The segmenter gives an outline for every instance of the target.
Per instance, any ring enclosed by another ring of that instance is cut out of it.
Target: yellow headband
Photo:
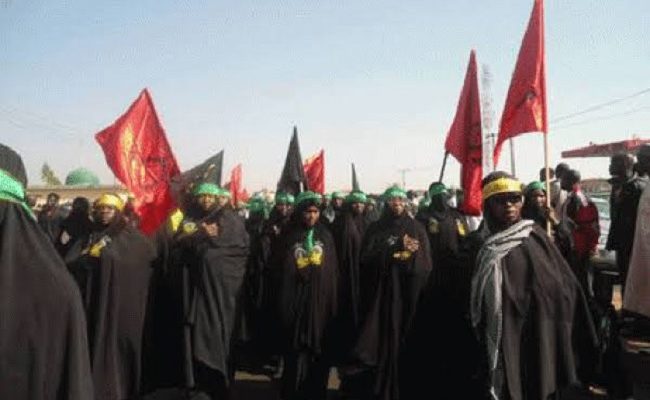
[[[522,186],[520,182],[514,179],[503,177],[505,178],[500,178],[486,185],[482,190],[482,197],[483,201],[497,194],[504,193],[522,193]]]
[[[119,211],[123,211],[124,207],[124,203],[117,195],[111,194],[103,194],[95,201],[94,206],[108,206],[113,207]]]

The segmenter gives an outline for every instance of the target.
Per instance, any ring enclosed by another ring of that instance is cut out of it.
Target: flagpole
[[[442,181],[446,167],[447,160],[449,155],[449,152],[445,152],[443,162],[440,173],[439,180],[438,182],[442,182]]]
[[[515,160],[514,142],[512,138],[510,138],[509,141],[510,146],[511,166],[511,173],[513,177],[516,177]]]
[[[545,178],[546,200],[546,206],[550,214],[551,208],[551,196],[550,177],[549,160],[548,137],[548,133],[543,133],[544,141],[544,148],[545,170]],[[551,222],[550,218],[547,218],[546,228],[548,237],[552,236]]]

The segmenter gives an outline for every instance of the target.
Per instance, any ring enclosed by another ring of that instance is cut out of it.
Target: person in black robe
[[[363,241],[360,260],[360,330],[352,354],[357,363],[358,370],[355,377],[350,377],[355,383],[350,385],[350,389],[362,398],[382,400],[408,398],[403,392],[409,388],[403,381],[408,380],[414,371],[421,367],[416,348],[409,349],[413,322],[429,275],[432,269],[429,243],[424,228],[405,212],[406,192],[394,186],[388,189],[383,196],[387,205],[381,218],[368,227]]]
[[[295,200],[293,195],[283,192],[276,192],[273,208],[270,213],[269,217],[264,223],[259,234],[251,238],[251,250],[246,279],[246,302],[247,328],[251,337],[253,354],[257,360],[252,360],[256,369],[262,370],[265,365],[272,365],[271,370],[265,372],[277,371],[280,351],[281,336],[274,296],[277,294],[276,283],[271,275],[271,271],[280,267],[273,264],[272,254],[278,252],[277,248],[287,230],[293,211]]]
[[[634,171],[634,159],[632,155],[626,154],[618,154],[612,156],[609,169],[612,180],[618,183],[613,186],[612,195],[610,199],[611,223],[606,248],[616,251],[616,262],[621,278],[623,292],[624,290],[634,239],[639,201],[642,193],[648,183],[648,178],[638,176]]]
[[[183,367],[185,387],[191,390],[194,396],[215,399],[227,398],[231,383],[234,379],[233,356],[232,352],[241,316],[241,292],[249,249],[249,239],[243,219],[229,206],[230,192],[212,183],[202,183],[195,186],[192,192],[198,206],[196,211],[186,216],[176,236],[174,245],[178,263],[174,268],[182,275],[183,329]]]
[[[46,203],[38,214],[38,224],[52,243],[56,243],[57,240],[61,232],[61,224],[65,217],[63,211],[59,206],[60,195],[54,193],[49,193],[46,200]]]
[[[469,264],[462,250],[470,232],[464,217],[459,211],[448,204],[450,195],[445,185],[436,181],[430,185],[428,192],[431,204],[419,214],[417,219],[426,230],[431,250],[433,269],[414,326],[415,347],[423,359],[428,360],[429,368],[416,371],[410,388],[412,392],[436,398],[472,398],[475,394],[475,383],[472,379],[475,371],[471,362],[475,344],[469,318],[469,290],[473,268]]]
[[[91,365],[95,390],[95,399],[118,400],[135,398],[142,393],[143,341],[151,274],[151,264],[155,256],[155,250],[150,240],[129,226],[122,217],[124,202],[115,194],[103,194],[93,204],[93,226],[90,234],[78,238],[66,255],[68,269],[79,285],[86,313]]]
[[[90,216],[90,204],[88,199],[84,197],[76,197],[73,201],[70,215],[61,223],[61,231],[55,245],[60,255],[65,261],[69,260],[66,257],[71,250],[72,246],[80,246],[83,241],[78,239],[87,237],[92,230],[93,226]],[[80,249],[75,249],[71,252],[76,255],[82,250]]]
[[[260,197],[253,197],[248,203],[248,216],[246,220],[246,229],[250,236],[254,237],[258,236],[261,232],[263,226],[268,216],[268,212],[265,200]]]
[[[562,254],[568,254],[571,250],[572,241],[571,238],[571,232],[566,229],[564,225],[560,224],[560,221],[556,215],[554,210],[547,207],[547,197],[545,183],[538,181],[534,181],[527,185],[524,191],[524,201],[521,213],[524,219],[533,220],[541,229],[546,230],[549,222],[553,241],[559,249]]]
[[[367,195],[360,191],[354,191],[346,197],[340,217],[334,221],[331,229],[337,250],[339,273],[339,309],[334,324],[335,340],[333,344],[334,362],[338,365],[344,365],[349,361],[350,353],[356,339],[359,327],[359,294],[360,290],[359,271],[359,262],[361,250],[362,240],[368,225],[365,214],[365,206],[367,202]],[[344,380],[341,373],[339,369],[339,378]]]
[[[587,384],[596,354],[597,341],[585,296],[579,283],[569,266],[543,230],[532,221],[521,218],[522,199],[521,184],[506,173],[496,172],[485,177],[482,184],[487,235],[476,257],[470,297],[471,321],[480,343],[481,355],[479,374],[484,399],[543,400],[559,398],[562,391],[582,379]]]
[[[92,376],[90,370],[85,321],[78,289],[53,247],[41,230],[26,200],[24,189],[27,185],[26,173],[21,157],[7,146],[0,145],[0,399],[58,400],[85,400],[93,398]]]
[[[279,245],[274,250],[272,256],[273,269],[271,273],[276,284],[274,289],[278,295],[274,299],[284,341],[283,351],[284,367],[282,378],[282,398],[286,400],[319,400],[327,398],[327,388],[331,358],[326,344],[330,342],[329,338],[331,323],[337,312],[337,298],[338,270],[336,248],[330,231],[319,222],[321,195],[308,191],[298,194],[296,201],[296,209],[293,214],[291,222]]]

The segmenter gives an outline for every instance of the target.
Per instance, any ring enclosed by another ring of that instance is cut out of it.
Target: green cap
[[[389,188],[384,192],[383,197],[384,200],[389,200],[387,199],[398,197],[403,199],[407,199],[407,195],[405,191],[398,187],[394,186]]]
[[[418,205],[418,209],[421,210],[423,210],[429,207],[431,203],[431,198],[427,196],[425,196],[425,197],[421,199]]]
[[[295,200],[294,196],[288,193],[284,192],[277,192],[275,195],[275,203],[278,204],[294,204]]]
[[[331,196],[332,199],[345,199],[345,196],[343,192],[339,191],[336,191],[332,193]]]
[[[529,193],[533,191],[534,190],[539,190],[546,191],[545,184],[539,181],[533,181],[527,185],[525,189],[525,193]]]
[[[257,213],[265,211],[266,207],[265,200],[259,197],[253,197],[253,198],[249,200],[248,205],[247,205],[250,212]]]
[[[347,203],[365,203],[369,200],[366,194],[360,191],[355,191],[346,196],[345,201]]]
[[[321,195],[311,191],[304,191],[306,192],[302,192],[297,196],[296,201],[296,205],[299,205],[303,203],[310,202],[314,202],[318,204],[321,202]]]
[[[444,194],[448,194],[448,190],[444,184],[440,182],[435,182],[430,185],[428,192],[429,198],[432,198],[437,195]]]

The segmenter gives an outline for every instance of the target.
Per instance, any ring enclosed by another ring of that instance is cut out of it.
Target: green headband
[[[33,219],[34,217],[33,212],[26,202],[25,197],[25,192],[22,184],[12,176],[4,170],[0,169],[0,200],[7,201],[19,204]]]
[[[384,200],[387,200],[391,198],[400,198],[404,199],[408,198],[406,192],[402,189],[398,187],[390,187],[384,192],[383,196]]]
[[[429,207],[431,203],[431,199],[428,197],[426,197],[419,201],[418,208],[420,210],[425,209]]]
[[[350,193],[345,199],[346,204],[347,203],[366,203],[368,199],[366,194],[362,192],[358,191],[357,191]]]
[[[266,205],[264,200],[260,198],[252,198],[248,203],[248,209],[252,212],[262,212],[266,210]]]
[[[544,183],[543,183],[539,181],[534,181],[530,183],[529,183],[526,188],[524,192],[529,193],[535,190],[541,190],[545,192],[546,190]]]
[[[318,204],[320,204],[321,200],[321,195],[311,191],[304,191],[306,192],[302,192],[297,196],[296,201],[296,205],[300,205],[307,202],[314,202]]]
[[[192,193],[194,196],[207,195],[211,195],[215,196],[219,195],[219,194],[222,189],[217,185],[212,183],[200,183],[194,187]]]
[[[227,197],[230,198],[232,193],[226,189],[222,188],[215,184],[211,183],[201,183],[196,186],[192,192],[193,196],[207,195]]]
[[[429,193],[429,197],[432,198],[437,195],[444,194],[448,194],[448,191],[445,185],[441,183],[435,183],[430,186],[428,193]]]
[[[277,192],[275,195],[275,203],[278,204],[294,204],[295,200],[294,196],[288,193],[282,192]]]
[[[345,197],[345,196],[342,192],[338,191],[336,191],[332,193],[331,198],[334,199],[344,199]]]

